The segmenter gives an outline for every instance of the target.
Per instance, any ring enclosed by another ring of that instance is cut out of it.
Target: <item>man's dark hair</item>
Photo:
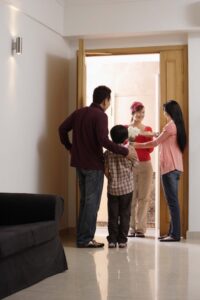
[[[111,137],[113,141],[114,142],[118,144],[119,144],[123,143],[127,138],[128,140],[128,130],[125,126],[121,125],[117,125],[113,127],[112,128],[110,132]]]
[[[101,104],[107,97],[109,101],[110,100],[111,94],[111,89],[107,87],[102,85],[103,86],[99,86],[94,89],[93,96],[93,102],[97,104]]]

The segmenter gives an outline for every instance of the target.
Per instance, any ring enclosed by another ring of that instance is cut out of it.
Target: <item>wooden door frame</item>
[[[187,45],[168,45],[164,46],[141,47],[121,48],[116,48],[94,49],[84,49],[85,57],[95,56],[116,55],[120,55],[143,54],[159,54],[163,51],[174,50],[182,50],[184,58],[184,82],[186,83],[184,91],[184,110],[185,116],[187,116],[185,121],[186,125],[186,130],[188,133],[188,71],[187,52],[188,50]],[[184,154],[184,193],[185,197],[184,202],[184,207],[182,219],[183,236],[186,238],[186,233],[188,229],[188,172],[188,147]],[[78,104],[81,100],[77,99],[77,108],[80,107]],[[85,103],[81,102],[81,106],[85,106]],[[78,195],[77,197],[77,204],[78,202]],[[160,117],[161,119],[161,112]]]
[[[115,55],[121,55],[140,54],[153,54],[158,53],[158,55],[161,51],[172,50],[187,50],[187,45],[175,45],[169,46],[171,45],[167,45],[165,46],[158,46],[144,47],[124,48],[118,48],[98,49],[85,49],[85,55],[88,56],[96,56]]]
[[[80,108],[86,105],[86,74],[85,57],[86,57],[84,44],[84,40],[80,38],[79,43],[79,51],[77,51],[77,89],[76,104],[76,108]],[[79,213],[80,203],[80,196],[79,185],[77,175],[76,176],[76,224],[77,222]]]

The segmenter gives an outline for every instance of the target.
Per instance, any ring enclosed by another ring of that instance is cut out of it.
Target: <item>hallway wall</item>
[[[5,3],[0,3],[0,34],[1,38],[0,57],[0,72],[1,92],[0,103],[1,107],[0,112],[0,135],[1,139],[0,156],[0,192],[48,193],[59,194],[66,198],[66,188],[67,174],[66,169],[67,161],[64,147],[60,144],[57,130],[59,125],[67,113],[68,88],[67,84],[68,80],[68,69],[70,50],[67,42],[57,33],[29,16]],[[11,39],[18,35],[22,37],[23,41],[23,52],[21,56],[11,55]],[[62,226],[66,226],[67,222],[66,214],[62,222]],[[48,15],[48,7],[43,11],[43,15]]]

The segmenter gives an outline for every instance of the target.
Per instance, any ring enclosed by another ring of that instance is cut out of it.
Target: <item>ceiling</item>
[[[67,4],[96,4],[94,3],[99,4],[105,4],[120,3],[131,2],[152,1],[150,0],[57,0],[60,1],[65,2]]]

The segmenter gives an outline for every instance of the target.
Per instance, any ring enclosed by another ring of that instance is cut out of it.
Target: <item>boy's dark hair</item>
[[[110,132],[111,137],[113,141],[114,142],[118,144],[119,144],[123,143],[127,138],[128,140],[128,130],[125,126],[121,125],[117,125],[113,127],[112,128]]]
[[[99,86],[94,89],[93,96],[93,102],[97,104],[101,104],[107,97],[109,101],[110,100],[111,94],[111,89],[107,87],[102,85],[103,86]]]

